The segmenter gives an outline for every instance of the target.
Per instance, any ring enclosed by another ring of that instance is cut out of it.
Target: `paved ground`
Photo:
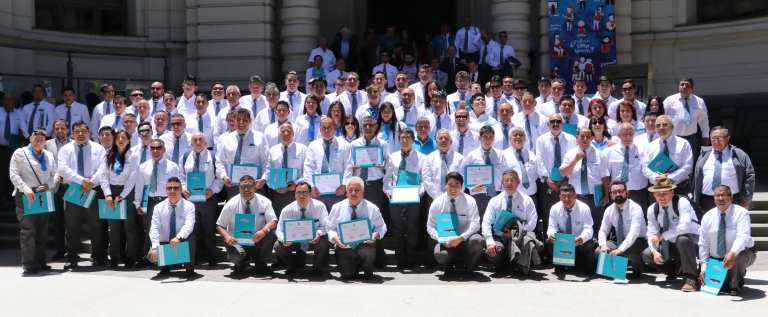
[[[516,274],[501,278],[490,277],[490,272],[483,271],[468,278],[446,278],[439,272],[417,271],[413,273],[401,273],[391,269],[376,273],[372,281],[341,281],[334,270],[326,268],[326,278],[310,278],[308,272],[287,279],[280,272],[271,278],[250,274],[232,275],[229,265],[223,264],[215,269],[198,269],[199,276],[193,281],[181,280],[182,271],[160,279],[154,278],[158,270],[106,270],[91,267],[86,260],[76,272],[62,272],[63,262],[51,263],[53,270],[33,277],[21,275],[18,250],[1,250],[0,258],[0,304],[3,316],[102,316],[106,315],[191,316],[217,316],[258,315],[268,309],[270,315],[285,316],[307,313],[322,316],[330,315],[447,316],[476,315],[485,310],[496,313],[500,307],[515,313],[538,313],[546,317],[568,311],[571,316],[617,316],[612,307],[634,303],[653,303],[654,310],[670,312],[682,316],[760,314],[768,309],[768,258],[759,259],[749,270],[741,298],[681,292],[682,280],[667,284],[660,275],[648,274],[641,281],[619,282],[583,274],[554,274],[551,267],[539,269],[526,278]],[[647,316],[651,314],[649,309],[622,310],[621,316]],[[287,310],[281,311],[277,306],[290,300]],[[125,311],[126,303],[137,303],[132,311]],[[169,306],[155,305],[162,302],[171,302]]]

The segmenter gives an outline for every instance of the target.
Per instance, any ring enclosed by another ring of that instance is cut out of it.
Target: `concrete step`
[[[752,237],[768,237],[768,224],[762,223],[752,223],[751,226],[751,233]]]
[[[768,223],[768,210],[749,210],[751,222],[754,224],[757,223]]]
[[[768,251],[768,237],[753,237],[753,239],[754,239],[759,251]]]

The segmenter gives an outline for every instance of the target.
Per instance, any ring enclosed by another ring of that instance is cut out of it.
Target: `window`
[[[735,20],[751,18],[764,16],[768,16],[768,1],[764,0],[697,0],[697,23],[703,23],[718,22]]]
[[[35,0],[35,28],[78,33],[113,35],[126,35],[127,25],[127,0]]]

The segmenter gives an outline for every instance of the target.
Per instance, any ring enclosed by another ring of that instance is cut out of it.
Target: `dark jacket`
[[[358,45],[357,41],[350,39],[349,42],[349,47],[348,58],[344,61],[346,61],[346,71],[357,71],[359,66]],[[342,40],[340,37],[335,39],[333,43],[331,44],[330,49],[333,52],[336,59],[342,58],[341,49]]]
[[[749,201],[751,208],[754,207],[752,200],[755,188],[755,170],[748,155],[742,150],[731,144],[731,155],[737,175],[737,182],[740,186],[737,200],[733,203],[738,204],[740,200]],[[700,205],[700,200],[702,192],[703,174],[704,165],[712,151],[712,147],[702,147],[700,156],[699,156],[693,175],[692,173],[694,187],[693,196],[693,200]]]

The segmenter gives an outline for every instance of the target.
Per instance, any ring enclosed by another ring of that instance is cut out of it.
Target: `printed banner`
[[[560,78],[566,82],[566,93],[573,94],[572,84],[576,78],[583,78],[587,80],[587,91],[591,93],[597,91],[598,78],[602,75],[602,67],[606,65],[615,65],[617,61],[615,38],[615,0],[548,0],[550,56],[550,78]]]

